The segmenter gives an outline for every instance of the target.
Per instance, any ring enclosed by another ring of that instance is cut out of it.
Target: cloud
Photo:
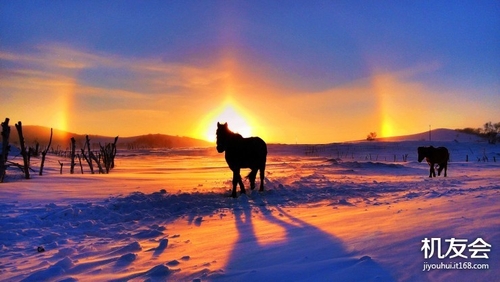
[[[222,95],[223,83],[229,74],[219,66],[207,67],[164,62],[160,59],[152,58],[125,58],[110,54],[91,53],[62,45],[51,44],[40,46],[30,53],[0,52],[0,89],[3,99],[0,109],[4,114],[17,116],[23,120],[28,119],[27,123],[38,123],[48,121],[52,124],[60,124],[55,116],[64,116],[69,119],[68,124],[84,124],[79,119],[86,120],[85,115],[92,114],[109,117],[109,112],[117,114],[116,125],[125,128],[133,117],[145,123],[163,124],[157,120],[162,116],[170,115],[170,120],[177,119],[179,124],[187,128],[194,123],[207,100],[217,100]],[[64,115],[55,115],[50,113],[64,111]],[[34,116],[33,109],[37,109],[38,117]],[[161,128],[155,128],[159,133]],[[169,131],[168,127],[162,131]],[[42,107],[49,110],[40,110]],[[65,105],[60,105],[63,100]]]
[[[271,75],[277,71],[242,63],[230,54],[211,65],[186,64],[167,62],[159,58],[149,57],[145,58],[123,57],[117,55],[86,51],[59,44],[48,44],[36,48],[30,53],[0,52],[0,92],[2,96],[0,111],[12,118],[22,120],[26,124],[37,124],[53,126],[67,126],[76,133],[81,129],[90,134],[110,134],[129,135],[159,132],[199,137],[199,123],[211,112],[229,100],[253,124],[252,132],[274,142],[325,142],[345,140],[362,139],[370,132],[377,131],[380,136],[386,134],[405,134],[413,133],[431,124],[435,127],[461,127],[457,124],[463,121],[465,112],[474,104],[481,106],[477,100],[464,90],[456,89],[452,86],[429,84],[426,78],[441,70],[442,65],[438,62],[425,63],[390,72],[374,69],[371,75],[321,91],[294,89],[283,76],[277,80]],[[485,115],[498,112],[492,108]]]
[[[175,96],[181,93],[185,95],[198,89],[212,86],[227,77],[227,73],[220,70],[203,68],[191,65],[184,65],[172,63],[166,63],[154,58],[127,58],[106,54],[95,54],[63,46],[53,44],[38,47],[35,52],[22,54],[16,53],[0,52],[0,60],[7,62],[0,70],[2,74],[2,82],[7,83],[7,87],[22,89],[27,88],[24,82],[30,81],[32,85],[37,84],[43,87],[47,85],[48,81],[64,81],[68,79],[75,80],[80,88],[99,88],[105,91],[121,89],[125,92],[135,92],[141,95],[158,95]],[[100,77],[101,73],[106,75]]]
[[[14,69],[17,73],[38,70],[45,73],[72,76],[76,76],[78,72],[89,71],[97,71],[105,69],[109,70],[119,75],[125,71],[131,73],[135,78],[144,80],[144,85],[156,85],[163,84],[167,89],[174,87],[193,88],[210,85],[215,81],[222,79],[228,75],[222,71],[198,67],[194,65],[186,65],[164,62],[158,58],[127,58],[109,54],[104,54],[92,53],[72,48],[68,46],[53,44],[39,46],[34,52],[22,54],[18,53],[0,52],[0,60],[8,61],[11,66],[2,68],[3,72]],[[144,89],[144,93],[148,93],[148,89]]]

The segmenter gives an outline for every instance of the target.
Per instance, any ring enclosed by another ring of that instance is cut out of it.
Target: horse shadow
[[[224,273],[212,278],[216,281],[395,281],[390,273],[368,256],[356,258],[354,253],[348,252],[341,240],[310,224],[291,215],[279,207],[271,205],[264,198],[256,193],[255,200],[244,196],[234,204],[233,209],[238,236],[224,269]],[[270,238],[274,234],[262,232],[266,226],[274,225],[284,230],[284,238]],[[260,232],[256,232],[256,223],[254,219],[258,217],[264,220],[265,226],[260,226]],[[259,243],[259,237],[265,237],[265,243]]]

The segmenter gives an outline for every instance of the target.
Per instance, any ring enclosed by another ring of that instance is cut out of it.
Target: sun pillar
[[[374,75],[372,78],[372,87],[375,94],[377,98],[380,123],[380,130],[381,134],[380,137],[391,137],[394,133],[393,126],[394,128],[394,122],[391,113],[391,95],[393,95],[391,90],[389,78],[382,75]]]

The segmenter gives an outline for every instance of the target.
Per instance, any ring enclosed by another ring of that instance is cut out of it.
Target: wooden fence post
[[[71,137],[71,151],[70,156],[71,160],[70,167],[70,174],[74,174],[75,160],[75,155],[76,141],[74,137]]]
[[[20,145],[21,147],[21,154],[23,158],[24,166],[25,179],[30,179],[29,168],[28,156],[25,146],[24,138],[22,130],[22,124],[20,120],[15,126],[18,132]]]
[[[41,165],[39,173],[40,177],[43,173],[44,164],[46,156],[46,155],[50,147],[52,139],[53,134],[53,130],[51,127],[51,132],[49,142],[45,150],[43,151],[42,152],[42,156]]]
[[[86,158],[87,161],[89,165],[91,172],[91,174],[94,174],[93,166],[92,161],[92,156],[91,158],[92,153],[90,147],[90,140],[87,134],[86,137],[86,145],[88,152],[88,158]],[[83,149],[82,152],[83,154]]]
[[[116,144],[119,137],[120,136],[116,136],[113,144],[112,145],[112,159],[111,168],[114,168],[115,164],[114,160],[117,152],[117,149]]]
[[[104,174],[104,171],[99,161],[93,152],[90,151],[90,155],[89,159],[93,159],[97,164],[99,170],[99,174]]]
[[[81,159],[81,155],[79,154],[77,154],[78,160],[79,160],[79,164],[81,169],[81,174],[84,174],[82,163]]]
[[[63,167],[63,163],[62,162],[58,160],[58,162],[60,166],[60,174],[62,174]]]
[[[4,175],[5,177],[7,167],[6,164],[10,147],[8,140],[9,140],[10,132],[10,128],[8,124],[10,119],[6,118],[4,122],[1,123],[2,129],[1,136],[2,134],[2,151],[0,155],[0,182],[1,184],[4,180]]]

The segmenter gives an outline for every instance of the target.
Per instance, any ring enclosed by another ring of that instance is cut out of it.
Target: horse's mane
[[[236,132],[232,132],[232,131],[228,129],[227,132],[228,135],[234,138],[241,139],[243,139],[242,135]]]
[[[243,139],[241,138],[243,138],[241,134],[237,133],[236,133],[232,131],[227,127],[224,127],[226,128],[222,131],[223,133],[231,138]]]

